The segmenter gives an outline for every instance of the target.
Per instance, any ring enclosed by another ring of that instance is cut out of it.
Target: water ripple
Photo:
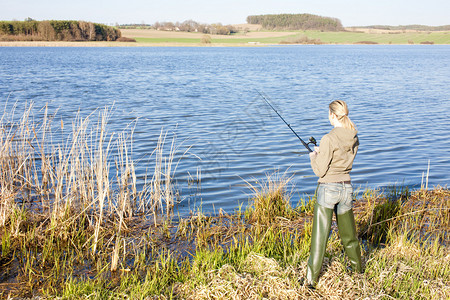
[[[392,184],[419,185],[430,161],[429,185],[447,185],[450,178],[450,147],[448,113],[450,109],[450,48],[446,46],[327,46],[296,46],[257,48],[6,48],[0,49],[0,102],[24,106],[26,101],[34,101],[37,108],[46,104],[69,124],[77,112],[85,116],[100,108],[114,106],[110,124],[110,132],[119,132],[128,126],[134,127],[134,155],[141,184],[154,163],[153,151],[162,128],[168,132],[168,140],[175,135],[180,148],[176,155],[178,184],[185,194],[179,210],[186,212],[193,208],[188,204],[202,205],[205,210],[221,207],[231,211],[240,203],[245,203],[251,195],[246,181],[259,181],[275,170],[293,177],[292,182],[296,191],[292,199],[294,203],[306,193],[314,192],[316,180],[309,166],[309,158],[301,144],[274,112],[259,97],[258,90],[266,93],[280,113],[306,141],[312,134],[318,140],[330,130],[327,105],[333,99],[345,99],[350,107],[350,115],[358,127],[361,146],[355,162],[352,177],[355,185],[363,187],[383,187]],[[202,173],[200,192],[188,185],[188,178],[198,170]]]

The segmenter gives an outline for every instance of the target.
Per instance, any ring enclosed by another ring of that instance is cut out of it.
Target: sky
[[[81,20],[111,25],[118,24],[140,23],[152,24],[156,22],[182,22],[186,20],[192,20],[202,23],[221,23],[225,25],[246,23],[246,17],[250,15],[287,13],[308,13],[340,19],[344,26],[391,25],[409,25],[416,24],[436,26],[443,25],[450,25],[450,0],[315,0],[222,0],[218,1],[212,0],[88,0],[0,0],[0,20],[23,20],[27,18],[38,20]]]

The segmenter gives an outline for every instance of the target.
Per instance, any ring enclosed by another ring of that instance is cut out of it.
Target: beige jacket
[[[359,146],[359,140],[357,135],[357,131],[340,127],[337,127],[333,129],[321,139],[319,149],[317,156],[311,158],[311,165],[314,172],[319,178],[318,183],[324,183],[350,181],[351,179],[349,174],[352,169],[352,165]]]

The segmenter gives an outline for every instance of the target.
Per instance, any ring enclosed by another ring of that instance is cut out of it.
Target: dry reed
[[[12,231],[8,238],[12,239],[22,236],[30,231],[32,235],[54,236],[62,243],[74,243],[79,236],[84,240],[77,251],[85,251],[89,249],[93,259],[104,252],[111,256],[110,269],[116,271],[120,262],[118,250],[123,249],[123,260],[126,255],[126,243],[122,235],[127,226],[127,221],[139,216],[146,217],[153,215],[156,224],[156,213],[168,220],[175,200],[175,186],[172,181],[176,170],[173,159],[177,150],[173,140],[169,156],[163,153],[165,138],[158,141],[155,168],[155,175],[149,183],[145,182],[142,190],[137,190],[137,178],[132,153],[132,145],[133,129],[117,134],[110,134],[107,130],[108,121],[113,111],[107,108],[99,112],[97,122],[92,122],[95,112],[84,118],[78,115],[73,119],[71,129],[62,122],[55,122],[57,114],[50,115],[46,106],[41,111],[40,122],[35,122],[33,114],[34,110],[33,105],[28,105],[21,117],[15,115],[15,109],[5,112],[0,120],[0,228],[10,227]],[[25,227],[26,219],[41,219],[39,228]],[[40,247],[54,247],[43,237]],[[149,187],[160,192],[148,193]],[[19,212],[23,212],[23,218],[15,217]],[[112,246],[113,252],[105,251]]]
[[[30,105],[20,119],[16,122],[13,112],[2,116],[0,126],[0,154],[2,193],[2,217],[0,224],[4,225],[7,221],[7,212],[16,204],[18,196],[22,201],[34,202],[38,201],[42,208],[51,212],[52,220],[58,220],[62,222],[73,219],[73,213],[89,213],[90,224],[94,224],[95,230],[93,245],[94,253],[105,215],[118,218],[131,217],[139,211],[140,213],[165,214],[170,212],[174,205],[175,197],[173,178],[176,167],[173,160],[177,150],[173,139],[169,155],[165,156],[163,152],[166,135],[162,132],[155,151],[156,159],[154,177],[141,191],[137,191],[137,179],[131,151],[132,129],[130,133],[111,134],[107,133],[107,124],[112,111],[107,109],[101,112],[97,124],[92,125],[92,115],[82,118],[78,116],[74,119],[71,132],[65,130],[63,121],[55,127],[53,121],[57,115],[50,116],[45,106],[41,122],[37,123],[32,118],[33,105]],[[57,130],[64,135],[63,140],[54,143]],[[151,195],[145,193],[146,186],[151,186]],[[15,201],[11,201],[11,195],[16,197]],[[150,211],[145,211],[145,207],[151,207]],[[143,195],[151,196],[144,200]],[[111,153],[114,148],[117,153]],[[110,165],[115,163],[115,169]]]

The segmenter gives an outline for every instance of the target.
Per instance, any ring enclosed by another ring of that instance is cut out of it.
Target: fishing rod
[[[281,119],[289,128],[296,136],[307,150],[310,152],[314,152],[310,149],[309,144],[313,144],[316,146],[317,143],[314,137],[310,137],[309,140],[309,142],[307,143],[293,130],[289,123],[288,124],[285,120],[271,104],[265,95],[259,91],[257,91],[263,100],[270,106],[272,110],[276,112],[276,113]]]

